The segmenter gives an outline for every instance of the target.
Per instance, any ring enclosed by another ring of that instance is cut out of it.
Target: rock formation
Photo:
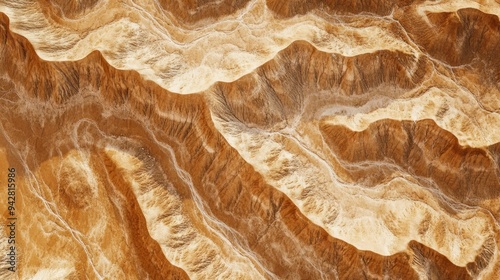
[[[18,279],[500,279],[500,2],[491,1],[282,1],[266,0],[232,1],[136,0],[116,1],[0,0],[0,168],[2,228],[0,235],[0,279]],[[7,223],[15,216],[15,273],[8,269],[12,232]],[[15,167],[15,204],[10,204],[7,186]]]

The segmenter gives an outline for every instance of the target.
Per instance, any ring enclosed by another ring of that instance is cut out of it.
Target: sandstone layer
[[[6,279],[500,279],[500,3],[493,1],[232,1],[118,1],[0,0],[0,181],[2,188],[0,206],[3,222],[9,219],[7,189],[9,168],[16,168],[16,272],[8,271],[9,228],[2,222],[0,277]]]

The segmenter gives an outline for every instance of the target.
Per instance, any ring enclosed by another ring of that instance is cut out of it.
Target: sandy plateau
[[[0,279],[483,279],[500,280],[500,2],[493,0],[428,1],[260,0],[126,0],[122,1],[100,0],[0,0]]]

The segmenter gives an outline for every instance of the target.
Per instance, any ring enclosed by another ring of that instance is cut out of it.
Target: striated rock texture
[[[500,3],[493,1],[275,1],[271,0],[229,1],[120,1],[0,0],[0,214],[0,279],[500,279]],[[7,183],[9,168],[16,168],[15,213],[15,273],[9,270],[10,237]]]

